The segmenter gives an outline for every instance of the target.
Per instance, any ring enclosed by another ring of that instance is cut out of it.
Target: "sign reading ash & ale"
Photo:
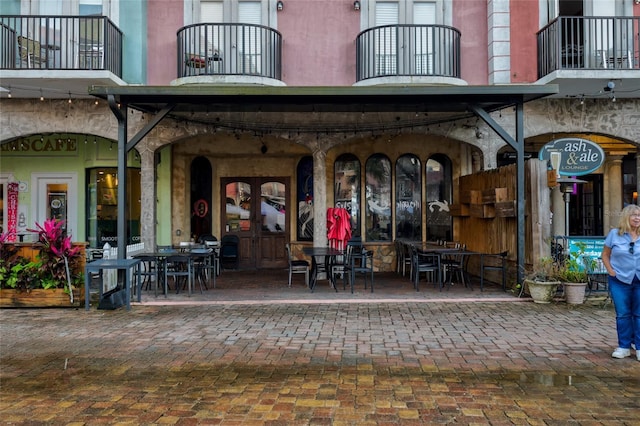
[[[578,138],[562,138],[548,142],[539,152],[539,159],[550,162],[552,167],[562,176],[577,176],[590,174],[596,170],[603,164],[605,157],[605,153],[599,145],[589,140]]]

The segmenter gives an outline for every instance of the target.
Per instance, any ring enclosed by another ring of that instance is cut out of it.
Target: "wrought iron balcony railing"
[[[639,37],[640,17],[558,17],[538,32],[537,36],[538,56],[538,78],[542,78],[554,71],[569,69],[573,70],[580,69],[590,70],[599,69],[640,69],[639,57],[640,53]]]
[[[368,29],[360,33],[356,40],[356,81],[379,77],[400,76],[424,76],[460,78],[460,32],[455,28],[439,25],[388,25]]]
[[[204,75],[244,75],[277,79],[281,80],[282,52],[282,38],[280,33],[274,29],[259,25],[232,23],[203,23],[186,26],[180,29],[177,34],[178,52],[178,65],[177,74],[179,78]]]
[[[103,70],[110,71],[118,77],[122,77],[122,33],[107,17],[87,16],[36,16],[32,15],[14,16],[2,15],[0,19],[0,69],[9,70]]]

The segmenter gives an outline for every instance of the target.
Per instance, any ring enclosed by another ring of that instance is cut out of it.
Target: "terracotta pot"
[[[581,283],[563,282],[563,286],[565,298],[566,303],[571,304],[584,304],[587,283]]]
[[[554,298],[556,294],[558,287],[561,283],[559,281],[543,282],[539,281],[525,280],[525,284],[528,288],[529,293],[535,303],[542,303],[540,304],[550,303]]]

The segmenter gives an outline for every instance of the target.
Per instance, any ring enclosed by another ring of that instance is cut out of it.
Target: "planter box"
[[[84,305],[84,289],[81,288],[73,290],[74,300],[72,304],[70,300],[70,295],[66,293],[63,289],[36,289],[28,291],[23,291],[11,289],[0,289],[0,308],[25,308],[23,307],[32,308],[69,307],[80,307]]]

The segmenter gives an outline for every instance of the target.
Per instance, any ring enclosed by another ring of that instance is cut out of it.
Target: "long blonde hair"
[[[630,222],[630,217],[634,214],[640,214],[640,206],[634,204],[630,204],[622,209],[618,227],[618,234],[622,235],[631,231],[632,229]]]

